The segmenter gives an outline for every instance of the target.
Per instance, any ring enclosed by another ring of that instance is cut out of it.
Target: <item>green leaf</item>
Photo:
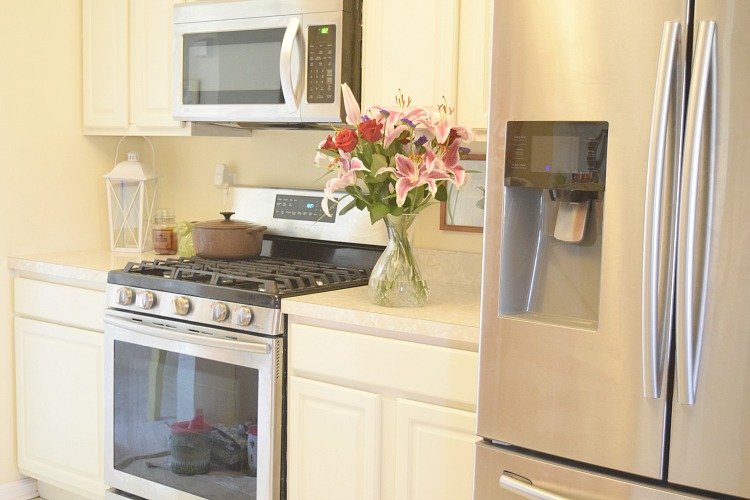
[[[340,156],[337,150],[336,152],[333,151],[321,149],[317,149],[317,151],[331,157],[336,158]]]
[[[388,162],[385,156],[376,153],[372,155],[371,166],[370,170],[374,174],[379,170],[388,166]]]
[[[373,224],[379,220],[383,218],[389,213],[390,209],[388,205],[379,202],[375,202],[370,208],[370,215],[371,223]]]
[[[438,188],[436,192],[435,199],[438,201],[447,201],[447,188],[445,183],[444,183],[437,187]]]
[[[357,200],[355,197],[354,199],[339,211],[339,215],[343,215],[345,214],[357,206]]]

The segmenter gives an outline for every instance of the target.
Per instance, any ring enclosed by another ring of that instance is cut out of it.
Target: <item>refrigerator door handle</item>
[[[672,292],[674,280],[674,264],[676,239],[677,177],[679,163],[681,120],[682,110],[680,105],[682,85],[679,54],[681,23],[674,21],[664,23],[654,97],[651,128],[644,226],[642,294],[642,345],[643,391],[646,398],[660,398],[672,319]],[[667,234],[666,248],[662,250],[662,232]],[[670,168],[664,167],[667,160],[671,160]]]
[[[695,404],[698,373],[703,335],[703,322],[706,299],[706,288],[713,201],[711,177],[714,173],[717,101],[717,71],[716,24],[712,21],[701,21],[698,26],[695,55],[687,111],[683,178],[682,183],[678,248],[677,285],[676,301],[677,307],[676,328],[677,396],[679,404],[690,405]],[[701,183],[701,163],[707,161],[709,181]],[[700,187],[705,187],[705,210],[699,210]],[[697,234],[698,227],[705,231],[702,239]],[[709,131],[704,131],[704,125],[707,118]],[[703,151],[704,142],[708,148],[707,152]]]
[[[522,497],[532,500],[570,500],[566,498],[540,488],[534,486],[529,482],[518,479],[521,477],[507,471],[505,471],[500,475],[499,483],[502,488],[512,492]]]

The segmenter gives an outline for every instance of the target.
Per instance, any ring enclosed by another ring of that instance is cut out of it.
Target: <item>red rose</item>
[[[329,134],[328,136],[323,144],[319,149],[335,151],[338,149],[333,139]]]
[[[383,124],[379,123],[375,120],[369,120],[359,123],[358,129],[360,136],[366,141],[371,142],[375,142],[380,140],[383,136],[382,132]]]
[[[345,152],[350,152],[354,150],[358,143],[358,139],[357,132],[351,129],[345,128],[338,132],[334,141],[337,148]]]

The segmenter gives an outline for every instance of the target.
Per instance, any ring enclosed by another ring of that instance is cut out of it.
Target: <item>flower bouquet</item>
[[[411,107],[411,100],[397,95],[398,110],[387,110],[380,106],[369,107],[363,112],[348,86],[342,86],[347,125],[334,129],[334,133],[319,144],[316,164],[334,174],[324,187],[323,211],[330,216],[329,202],[339,203],[351,197],[340,211],[341,215],[354,208],[368,211],[372,224],[384,219],[389,237],[389,244],[373,270],[370,280],[370,295],[375,304],[393,306],[417,306],[426,303],[429,291],[427,280],[423,277],[408,237],[408,231],[416,214],[432,203],[446,200],[448,182],[459,188],[465,184],[469,175],[460,164],[461,155],[469,150],[461,145],[471,140],[471,133],[464,127],[450,125],[449,117],[453,110],[444,103],[431,110],[421,107]],[[346,193],[338,200],[334,193],[341,190]]]

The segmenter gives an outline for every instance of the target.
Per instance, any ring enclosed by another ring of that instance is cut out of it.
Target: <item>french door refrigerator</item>
[[[507,498],[633,499],[750,496],[750,137],[750,0],[495,0],[494,5],[477,430],[482,439],[476,446],[475,500]]]

